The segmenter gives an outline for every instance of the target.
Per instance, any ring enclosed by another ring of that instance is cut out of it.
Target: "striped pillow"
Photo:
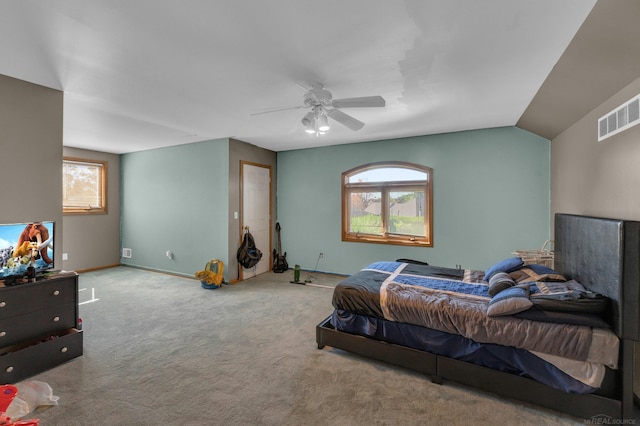
[[[489,280],[489,287],[488,291],[489,295],[493,297],[500,292],[511,287],[515,286],[515,281],[511,278],[509,274],[505,272],[498,272],[491,276]]]

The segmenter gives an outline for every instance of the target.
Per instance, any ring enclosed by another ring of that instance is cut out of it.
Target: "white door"
[[[251,268],[242,268],[242,278],[251,277],[269,271],[270,267],[270,208],[271,168],[267,166],[245,163],[241,163],[242,185],[242,233],[247,228],[254,238],[257,247],[262,253],[262,257],[258,264]]]

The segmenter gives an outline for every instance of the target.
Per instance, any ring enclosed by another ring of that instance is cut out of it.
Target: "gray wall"
[[[65,243],[64,251],[69,258],[61,264],[64,270],[87,270],[111,266],[120,264],[120,159],[119,155],[80,149],[63,147],[63,156],[97,160],[107,161],[107,214],[94,214],[64,215],[64,232],[63,236]]]
[[[237,212],[240,214],[240,188],[241,184],[240,175],[240,162],[243,161],[263,165],[271,166],[272,170],[272,198],[271,203],[272,209],[271,213],[272,227],[272,233],[277,219],[276,201],[277,175],[277,154],[272,151],[261,148],[255,146],[238,140],[230,139],[229,144],[229,225],[229,233],[228,262],[225,266],[227,271],[226,278],[231,281],[238,279],[238,264],[235,255],[241,241],[242,235],[240,220],[235,218],[234,213]],[[264,253],[263,256],[269,256],[271,253]]]
[[[436,265],[482,269],[503,258],[511,256],[513,249],[539,249],[550,236],[550,141],[513,127],[482,130],[290,151],[278,152],[278,217],[283,229],[283,247],[290,265],[300,264],[302,268],[323,271],[350,274],[373,261],[406,258],[425,260]],[[433,168],[434,190],[434,246],[429,248],[346,242],[341,242],[341,173],[358,165],[385,160],[408,161]],[[320,251],[325,256],[318,261]]]
[[[134,256],[130,259],[121,258],[123,264],[190,276],[202,269],[209,260],[216,258],[228,265],[229,217],[229,143],[227,139],[215,140],[126,154],[121,155],[121,242],[123,247],[131,248]],[[171,259],[166,256],[166,251],[172,251],[175,256]]]
[[[0,176],[2,183],[2,201],[0,205],[0,223],[10,223],[49,220],[55,221],[54,245],[55,249],[55,265],[59,270],[62,266],[61,256],[63,248],[62,179],[63,96],[63,92],[0,75]]]
[[[640,220],[640,198],[639,194],[640,182],[640,124],[600,142],[597,141],[598,119],[623,103],[640,93],[640,77],[592,111],[552,141],[552,165],[551,169],[552,197],[552,212],[571,213],[623,219]]]

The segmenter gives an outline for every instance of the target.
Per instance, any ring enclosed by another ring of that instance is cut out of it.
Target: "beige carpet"
[[[268,273],[218,290],[203,290],[195,280],[124,267],[80,275],[81,300],[99,299],[79,306],[84,325],[85,355],[33,378],[50,383],[60,404],[34,414],[43,425],[338,425],[522,424],[531,425],[584,424],[582,420],[495,397],[450,383],[435,385],[426,376],[329,348],[318,350],[315,343],[315,326],[331,312],[331,288],[341,277],[318,274],[311,277],[313,286],[290,284],[293,273],[277,274]]]

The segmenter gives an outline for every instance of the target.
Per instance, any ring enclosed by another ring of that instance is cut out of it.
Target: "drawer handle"
[[[55,316],[54,318],[53,316],[53,321],[56,322],[57,322],[61,319],[60,318],[59,316]]]
[[[0,301],[0,308],[2,308],[6,306],[6,302],[4,301]]]
[[[6,368],[6,372],[9,373],[11,373],[12,372],[14,368],[11,366],[10,366]]]
[[[68,350],[68,348],[66,347],[62,347],[61,350],[62,353],[66,353]]]
[[[4,337],[6,336],[6,332],[5,331],[1,331],[0,333],[0,337]]]
[[[59,290],[55,290],[54,292],[53,290],[53,295],[56,296],[57,296],[61,293],[60,292]]]

